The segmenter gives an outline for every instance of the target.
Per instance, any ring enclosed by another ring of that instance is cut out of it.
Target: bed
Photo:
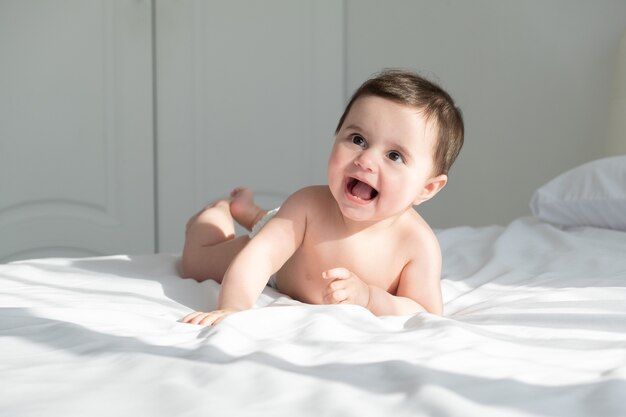
[[[442,284],[446,314],[442,317],[424,313],[407,316],[378,318],[359,306],[305,305],[267,287],[254,309],[231,316],[214,328],[181,323],[180,318],[194,310],[215,307],[219,286],[213,280],[202,283],[179,278],[177,254],[27,260],[0,265],[0,415],[13,417],[46,416],[354,416],[626,416],[626,406],[626,194],[626,155],[591,162],[565,173],[537,190],[531,203],[534,216],[519,218],[506,226],[466,227],[437,230],[444,257]]]
[[[53,416],[188,416],[385,416],[626,417],[626,164],[626,155],[594,160],[561,174],[536,190],[531,201],[532,216],[520,218],[505,226],[465,227],[436,230],[443,252],[442,287],[445,305],[444,317],[425,313],[395,317],[376,317],[360,306],[305,305],[267,287],[252,310],[233,314],[214,328],[185,324],[179,320],[191,311],[214,308],[220,287],[213,281],[199,283],[178,277],[178,254],[26,260],[0,265],[0,416],[15,417]],[[609,148],[612,155],[626,154],[626,35],[622,39],[616,92],[609,131]]]

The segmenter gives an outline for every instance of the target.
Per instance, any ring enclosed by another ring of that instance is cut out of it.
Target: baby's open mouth
[[[349,193],[353,196],[365,201],[369,201],[377,197],[378,191],[367,184],[355,178],[349,178],[347,182],[347,189]]]

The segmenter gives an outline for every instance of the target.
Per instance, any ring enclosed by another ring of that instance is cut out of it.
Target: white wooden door
[[[154,251],[154,186],[153,177],[151,0],[40,0],[36,1],[2,0],[0,4],[0,262],[17,259],[50,256],[78,256],[123,253],[148,253]]]
[[[188,217],[210,201],[227,195],[234,186],[247,185],[256,193],[258,202],[267,208],[280,204],[287,195],[305,185],[326,183],[326,161],[334,136],[334,130],[344,103],[344,53],[343,2],[332,0],[205,1],[201,0],[176,2],[156,0],[158,122],[157,134],[159,193],[158,197],[159,251],[180,252],[184,236],[184,224]]]

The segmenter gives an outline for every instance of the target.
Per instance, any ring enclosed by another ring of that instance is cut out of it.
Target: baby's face
[[[354,102],[337,136],[328,162],[328,179],[330,189],[344,216],[351,219],[361,221],[377,221],[400,214],[410,207],[423,201],[422,196],[432,176],[433,166],[433,152],[436,132],[431,123],[427,123],[419,110],[383,98],[372,96],[364,96]]]

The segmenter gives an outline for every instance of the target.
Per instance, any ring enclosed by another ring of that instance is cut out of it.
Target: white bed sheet
[[[188,311],[214,307],[219,287],[213,282],[198,283],[176,276],[176,255],[120,256],[98,258],[30,260],[0,266],[0,415],[5,416],[293,416],[569,416],[626,416],[626,368],[626,233],[592,228],[560,230],[531,218],[520,219],[506,227],[458,228],[437,231],[444,255],[443,285],[446,317],[425,314],[379,318],[357,306],[310,306],[291,300],[267,287],[255,309],[233,315],[213,329],[178,322]]]

